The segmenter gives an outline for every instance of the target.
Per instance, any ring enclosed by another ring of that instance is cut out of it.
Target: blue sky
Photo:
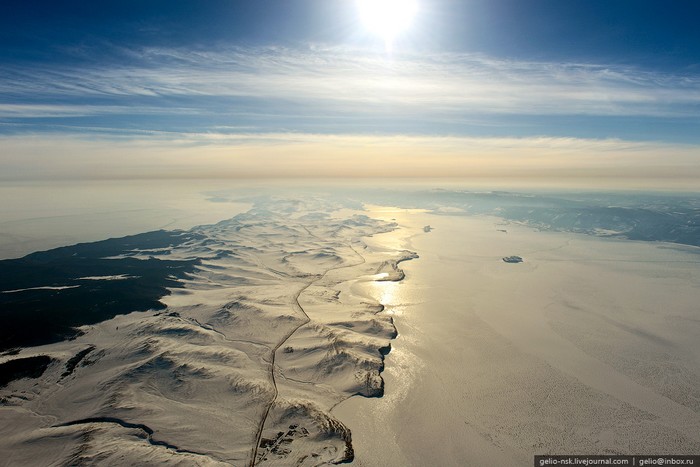
[[[391,50],[361,22],[356,0],[132,1],[5,1],[0,16],[0,137],[4,178],[58,177],[71,174],[129,176],[138,173],[265,176],[269,167],[254,165],[262,158],[285,174],[292,165],[317,174],[383,175],[403,156],[405,170],[395,172],[403,177],[428,172],[435,176],[505,173],[515,176],[533,173],[621,177],[700,176],[700,29],[694,24],[700,15],[700,1],[487,0],[418,0],[416,18],[395,40]],[[387,162],[367,171],[355,168],[378,156]],[[62,157],[45,154],[53,146]],[[601,152],[611,156],[601,162]]]

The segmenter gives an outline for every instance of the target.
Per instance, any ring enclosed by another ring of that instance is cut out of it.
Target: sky
[[[481,177],[598,178],[612,184],[633,179],[669,187],[693,185],[700,181],[700,28],[696,27],[700,4],[695,0],[374,0],[368,8],[359,0],[225,0],[5,1],[0,9],[0,179],[224,177]],[[385,20],[369,24],[366,9],[388,2],[391,18],[416,13],[389,39]]]

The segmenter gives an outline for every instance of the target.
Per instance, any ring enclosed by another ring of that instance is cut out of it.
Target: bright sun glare
[[[360,16],[366,28],[371,32],[382,38],[388,51],[391,50],[394,41],[398,34],[407,29],[410,25],[417,11],[417,4],[416,0],[357,0]]]

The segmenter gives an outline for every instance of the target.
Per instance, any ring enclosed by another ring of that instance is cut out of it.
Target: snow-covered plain
[[[32,255],[24,263],[30,279],[15,280],[14,260],[3,261],[0,301],[21,305],[45,294],[55,308],[60,297],[90,295],[109,318],[101,323],[83,326],[76,339],[12,349],[6,344],[0,356],[0,386],[8,374],[19,376],[0,388],[0,465],[325,465],[350,461],[359,466],[485,465],[514,466],[531,464],[534,454],[692,454],[700,451],[700,349],[699,343],[700,264],[696,197],[615,198],[627,208],[595,208],[597,202],[609,206],[611,195],[586,195],[571,201],[503,193],[361,191],[337,195],[301,194],[299,189],[278,196],[214,193],[208,199],[220,209],[256,206],[248,212],[218,223],[175,232],[161,231]],[[131,297],[143,312],[113,314],[112,291]],[[62,282],[50,261],[53,257],[74,274]],[[30,277],[37,264],[51,281]],[[523,263],[503,262],[508,256],[521,256]],[[86,256],[83,262],[73,260],[73,253]]]
[[[397,228],[395,224],[355,214],[337,215],[343,206],[316,198],[303,200],[274,199],[259,203],[247,213],[219,223],[193,228],[190,241],[170,249],[133,249],[121,256],[135,258],[199,259],[195,272],[163,299],[166,309],[124,314],[80,330],[84,333],[74,339],[4,353],[0,362],[47,355],[51,362],[40,377],[16,379],[0,390],[0,450],[7,465],[318,465],[352,460],[351,432],[329,412],[335,405],[353,395],[374,396],[383,395],[382,363],[396,332],[391,318],[379,303],[353,293],[353,284],[372,280],[395,281],[404,277],[397,263],[415,257],[408,251],[368,248],[363,238]],[[75,279],[124,282],[124,276],[96,273]]]

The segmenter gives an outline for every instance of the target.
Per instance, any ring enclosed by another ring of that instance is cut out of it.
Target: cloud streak
[[[85,66],[77,69],[59,66],[48,69],[10,68],[0,73],[0,92],[14,100],[13,104],[27,104],[24,99],[100,99],[114,101],[133,99],[152,99],[166,111],[169,97],[212,98],[248,98],[264,100],[274,108],[274,102],[289,102],[306,107],[335,112],[361,113],[370,110],[389,107],[399,114],[403,110],[447,117],[481,114],[689,117],[697,115],[700,105],[700,75],[679,76],[608,65],[511,61],[466,54],[401,55],[389,58],[384,55],[339,47],[313,47],[290,49],[276,47],[256,48],[237,47],[215,51],[151,48],[128,52],[129,61],[107,66]],[[203,100],[198,105],[205,111],[208,104]],[[28,108],[28,116],[37,112]]]
[[[646,137],[658,128],[696,128],[700,111],[700,75],[672,75],[618,66],[502,60],[471,54],[400,54],[393,57],[345,47],[308,46],[303,48],[237,47],[208,50],[149,48],[119,51],[119,60],[81,61],[82,65],[11,65],[0,70],[0,158],[3,179],[60,178],[101,178],[200,177],[248,178],[265,176],[520,177],[635,179],[700,180],[699,144],[675,144],[673,129]],[[599,127],[585,131],[593,123]]]

